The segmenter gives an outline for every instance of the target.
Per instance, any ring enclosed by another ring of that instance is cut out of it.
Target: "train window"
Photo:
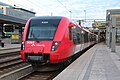
[[[72,27],[69,27],[69,39],[72,40]]]
[[[85,32],[84,37],[84,42],[88,42],[88,32]]]
[[[79,44],[81,41],[81,32],[80,34],[81,31],[79,27],[77,30],[77,40]]]
[[[80,28],[76,27],[75,29],[74,27],[73,34],[73,38],[74,44],[79,44],[81,41],[81,32]]]
[[[5,26],[5,32],[13,32],[14,31],[13,26]]]
[[[58,25],[60,21],[60,19],[49,20],[51,19],[45,20],[38,19],[36,20],[37,19],[33,20],[35,19],[31,20],[29,28],[28,36],[27,39],[30,40],[53,40],[55,33],[57,29]]]
[[[82,29],[81,31],[81,42],[84,43],[84,35],[85,33]]]
[[[90,34],[88,34],[88,43],[90,40]]]
[[[76,26],[74,26],[73,29],[73,40],[74,44],[77,44],[77,39],[76,30]]]
[[[92,35],[90,33],[90,38],[89,38],[91,42],[92,40]]]

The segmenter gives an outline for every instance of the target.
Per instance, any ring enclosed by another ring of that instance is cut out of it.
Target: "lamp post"
[[[69,11],[70,15],[70,20],[72,17],[72,11]]]
[[[86,21],[86,10],[84,10],[85,16],[85,23]]]
[[[53,13],[51,11],[51,16],[53,16]]]

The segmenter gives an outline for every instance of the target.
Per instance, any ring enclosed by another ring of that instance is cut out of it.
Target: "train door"
[[[73,29],[73,40],[75,47],[75,53],[79,52],[81,49],[81,43],[80,45],[81,41],[81,33],[80,35],[81,31],[80,28],[76,26],[74,26]]]
[[[72,46],[72,56],[75,52],[75,46],[73,46],[73,27],[70,26],[69,29],[69,34],[70,46]]]
[[[84,35],[85,33],[82,29],[81,32],[81,50],[83,50],[84,46]]]

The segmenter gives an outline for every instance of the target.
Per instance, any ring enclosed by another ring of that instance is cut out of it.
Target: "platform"
[[[120,80],[120,58],[116,53],[112,53],[108,47],[103,43],[99,43],[99,44],[94,45],[92,48],[87,51],[81,56],[76,60],[69,66],[64,70],[57,76],[52,80]]]

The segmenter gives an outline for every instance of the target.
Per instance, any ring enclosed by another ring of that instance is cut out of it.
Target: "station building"
[[[21,8],[14,6],[13,6],[0,2],[0,15],[2,18],[0,20],[0,40],[1,38],[1,37],[5,37],[5,38],[7,37],[11,39],[9,39],[10,41],[8,42],[12,43],[11,42],[15,43],[13,42],[17,43],[21,42],[20,39],[21,41],[22,32],[24,28],[26,21],[30,18],[35,16],[35,12]]]
[[[26,20],[30,18],[31,17],[35,16],[35,12],[31,11],[21,8],[19,8],[15,6],[13,7],[4,3],[1,3],[0,1],[0,14],[2,14],[11,16],[19,18],[26,19]]]
[[[120,48],[119,50],[120,46],[120,9],[110,9],[106,11],[106,20],[107,24],[106,33],[106,43],[109,48],[111,48],[111,51],[114,52],[119,53],[120,56]]]

